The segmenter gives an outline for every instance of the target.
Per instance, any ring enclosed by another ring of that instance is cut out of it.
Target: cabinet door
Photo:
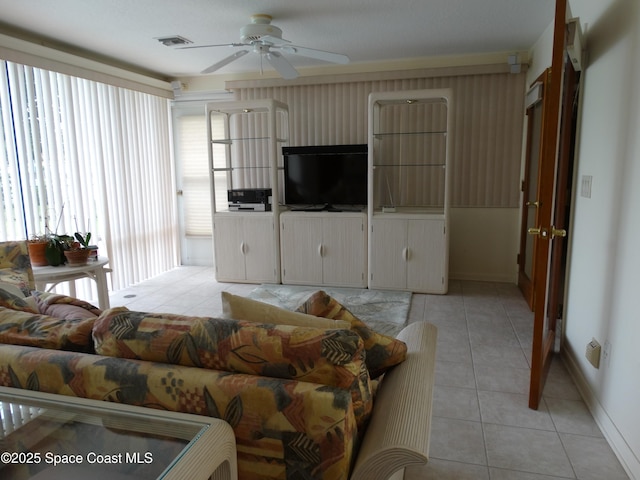
[[[407,221],[403,219],[385,218],[373,218],[370,258],[370,288],[395,288],[402,289],[406,288],[407,268],[406,264],[407,248]]]
[[[446,275],[445,271],[446,259],[444,220],[438,219],[419,219],[415,220],[408,220],[407,230],[408,234],[407,273],[407,288],[414,292],[435,293],[446,293]]]
[[[246,280],[254,282],[267,282],[272,283],[278,281],[277,273],[278,267],[275,253],[277,247],[275,243],[274,228],[274,216],[259,216],[251,217],[250,215],[243,218],[243,236],[241,250],[244,254]]]
[[[214,245],[216,277],[217,281],[244,281],[246,277],[244,256],[243,249],[243,240],[244,236],[243,227],[243,221],[242,217],[225,216],[214,216]]]
[[[322,284],[322,219],[295,215],[281,215],[281,242],[282,276],[283,283],[294,284]]]
[[[324,218],[322,223],[323,229],[322,236],[323,284],[328,285],[361,287],[366,286],[366,233],[364,227],[364,218],[352,217],[341,218],[335,215]]]

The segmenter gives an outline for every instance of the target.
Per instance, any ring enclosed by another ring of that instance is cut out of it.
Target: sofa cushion
[[[87,302],[76,298],[64,295],[46,292],[33,291],[33,294],[39,313],[57,318],[70,319],[87,319],[94,318],[101,314],[102,310]]]
[[[34,297],[26,297],[23,295],[17,295],[22,292],[18,288],[11,285],[6,285],[0,284],[0,306],[18,311],[22,311],[36,314],[39,313],[37,307]]]
[[[130,311],[123,306],[107,310],[96,320],[93,330],[95,352],[101,355],[199,367],[230,372],[297,380],[339,387],[352,391],[354,411],[359,426],[364,426],[369,417],[372,407],[371,388],[364,358],[364,344],[356,333],[343,329],[323,329],[285,325],[263,324],[245,321]]]
[[[0,268],[0,282],[5,283],[12,284],[19,288],[23,293],[25,295],[29,295],[31,288],[28,280],[22,272],[18,272],[14,269],[8,268]]]
[[[134,360],[0,344],[0,385],[148,407],[220,418],[230,424],[236,437],[239,478],[282,479],[304,478],[322,480],[347,478],[357,444],[357,430],[349,392],[340,388],[299,381],[263,377]]]
[[[352,330],[358,333],[363,340],[366,353],[366,364],[371,378],[375,378],[381,375],[389,368],[405,360],[407,351],[406,344],[392,337],[375,332],[332,297],[323,291],[317,291],[298,307],[297,311],[318,317],[343,320],[349,322]]]
[[[44,348],[85,352],[92,352],[93,346],[91,332],[96,317],[88,318],[61,319],[46,315],[36,314],[26,311],[19,311],[0,306],[0,343],[40,347]]]
[[[223,315],[226,318],[241,320],[246,320],[254,322],[287,325],[303,326],[319,328],[343,328],[350,329],[351,325],[347,322],[336,319],[320,319],[314,316],[299,312],[295,312],[277,307],[266,303],[235,295],[228,292],[221,292]]]

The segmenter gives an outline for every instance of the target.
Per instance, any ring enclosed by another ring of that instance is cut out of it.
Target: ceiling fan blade
[[[298,72],[280,53],[276,52],[269,52],[265,54],[267,60],[278,72],[284,79],[294,79],[298,77]]]
[[[292,45],[287,45],[280,47],[283,52],[301,55],[306,57],[313,58],[339,64],[347,64],[350,60],[348,56],[331,52]]]
[[[249,53],[249,50],[242,50],[235,53],[212,65],[200,73],[205,74],[211,73],[217,70],[239,58]]]
[[[246,46],[245,44],[241,43],[228,43],[224,44],[219,44],[199,45],[180,47],[176,48],[178,49],[196,49],[200,48],[219,47],[241,47]]]

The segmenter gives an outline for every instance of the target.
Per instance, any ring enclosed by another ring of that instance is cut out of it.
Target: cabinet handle
[[[318,246],[318,254],[321,258],[323,255],[323,251],[324,253],[323,247],[322,243],[321,245],[320,243]]]
[[[402,257],[404,261],[408,261],[409,257],[409,250],[406,246],[402,251]]]
[[[246,246],[244,240],[240,245],[240,251],[242,255],[246,254]]]

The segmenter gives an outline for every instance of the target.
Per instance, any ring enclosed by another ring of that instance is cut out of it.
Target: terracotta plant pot
[[[46,255],[46,249],[48,242],[46,241],[28,241],[28,250],[30,261],[32,266],[45,266],[49,265]]]
[[[65,250],[64,253],[70,266],[83,265],[87,263],[90,252],[90,249],[81,249],[77,250]]]

